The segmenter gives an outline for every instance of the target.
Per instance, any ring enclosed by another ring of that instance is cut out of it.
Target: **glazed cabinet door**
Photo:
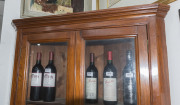
[[[75,97],[76,105],[91,105],[92,102],[95,105],[150,105],[150,83],[149,79],[148,56],[148,43],[146,26],[142,26],[124,27],[112,27],[95,29],[83,30],[79,32],[76,32],[76,66],[75,71],[76,75]],[[94,64],[97,69],[98,74],[91,72],[92,70],[87,71],[91,61],[92,63],[92,55],[90,58],[90,53],[94,53]],[[115,69],[115,73],[109,69],[107,65],[111,59]],[[98,102],[92,101],[98,98]],[[113,102],[116,104],[109,104]],[[108,56],[109,53],[113,53],[111,54]]]
[[[74,93],[74,85],[75,81],[74,72],[75,46],[75,32],[52,32],[54,33],[49,33],[25,35],[22,36],[22,46],[20,54],[19,72],[18,77],[18,82],[16,95],[15,100],[15,105],[73,105]],[[41,94],[42,96],[40,101],[30,101],[31,86],[35,86],[38,82],[34,80],[32,80],[33,76],[35,76],[32,72],[33,67],[36,63],[36,57],[38,52],[40,52],[42,56],[41,57],[41,63],[46,72],[49,72],[48,69],[45,69],[48,63],[49,59],[49,52],[53,52],[54,56],[54,64],[56,68],[56,72],[55,76],[51,75],[47,75],[43,74],[42,78],[42,84],[44,86],[48,86],[52,87],[56,86],[55,99],[55,101],[50,102],[46,102],[42,101],[44,94]],[[49,79],[54,79],[56,80],[55,84],[51,83]],[[44,77],[48,78],[49,83],[44,83],[45,79],[43,79]]]

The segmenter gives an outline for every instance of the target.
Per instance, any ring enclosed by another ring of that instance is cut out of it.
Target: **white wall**
[[[92,1],[90,0],[84,0],[84,11],[88,11],[92,10]]]
[[[11,24],[12,20],[12,19],[16,19],[20,17],[20,0],[5,0],[4,12],[2,32],[1,40],[0,45],[0,105],[9,105],[10,101],[11,86],[12,76],[13,66],[15,47],[16,33],[14,29]]]
[[[158,0],[120,0],[120,1],[111,7],[110,8],[122,7],[126,6],[139,5],[152,3]],[[100,2],[100,9],[106,9],[107,7],[107,0],[99,0]]]
[[[136,5],[149,4],[154,2],[158,0],[122,0],[113,6],[112,7],[112,8],[116,7],[120,7],[129,6]]]
[[[84,0],[84,11],[88,11],[97,10],[96,5],[96,0]]]
[[[168,49],[168,63],[169,69],[170,85],[171,102],[172,104],[170,105],[180,105],[180,72],[180,20],[179,16],[178,11],[180,8],[180,0],[178,0],[175,2],[170,4],[171,7],[170,10],[167,15],[165,19],[166,31],[167,51]]]
[[[11,83],[12,79],[13,65],[14,53],[15,47],[16,33],[14,29],[11,24],[12,20],[15,19],[20,18],[20,1],[22,0],[6,0],[5,3],[4,15],[3,22],[2,34],[1,38],[0,49],[0,85],[0,105],[9,105],[10,96],[11,90]],[[166,25],[167,45],[168,51],[169,71],[170,81],[171,97],[172,105],[179,105],[180,101],[180,75],[179,77],[180,71],[180,54],[180,40],[179,42],[180,36],[180,23],[178,14],[178,10],[180,7],[180,0],[177,1],[171,4],[171,9],[168,14],[165,20]]]

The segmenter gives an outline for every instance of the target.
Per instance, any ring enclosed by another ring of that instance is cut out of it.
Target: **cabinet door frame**
[[[85,89],[85,43],[86,40],[98,40],[107,39],[126,38],[135,38],[135,44],[136,64],[136,71],[137,91],[137,104],[140,105],[150,105],[150,78],[149,80],[150,73],[148,61],[148,51],[147,40],[148,35],[147,30],[147,26],[145,25],[138,25],[140,26],[135,26],[117,27],[119,26],[113,27],[107,27],[85,30],[79,31],[81,32],[76,32],[76,50],[77,48],[76,52],[76,87],[75,91],[76,95],[76,98],[79,99],[77,103],[74,104],[77,105],[84,105]]]
[[[11,103],[13,99],[13,105],[26,105],[27,86],[28,74],[29,58],[30,44],[39,43],[45,43],[62,42],[66,42],[68,43],[67,50],[67,63],[66,88],[66,104],[69,105],[73,105],[74,101],[74,85],[75,87],[74,81],[75,77],[74,73],[75,63],[75,32],[71,31],[69,32],[59,32],[45,33],[26,35],[17,35],[21,37],[23,37],[22,38],[18,45],[20,49],[18,53],[16,53],[19,57],[17,63],[18,65],[15,72],[16,72],[17,75],[15,79],[13,79],[13,83],[15,83],[17,84],[14,90],[15,91],[16,91],[11,98]]]

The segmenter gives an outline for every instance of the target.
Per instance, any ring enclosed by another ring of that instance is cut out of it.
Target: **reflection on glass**
[[[109,60],[108,59],[107,54],[108,56],[108,51],[111,51],[112,53],[112,60],[113,64],[117,71],[117,80],[116,78],[117,86],[117,104],[115,103],[111,105],[137,105],[137,101],[136,82],[136,76],[135,57],[135,39],[133,38],[120,38],[118,39],[98,40],[88,40],[86,41],[85,58],[85,68],[87,69],[89,65],[90,61],[89,55],[90,53],[94,53],[95,55],[94,59],[95,65],[98,71],[98,103],[93,105],[105,105],[104,101],[103,103],[104,98],[104,94],[111,95],[112,91],[106,91],[106,94],[104,91],[104,87],[103,82],[104,84],[103,73],[104,69]],[[112,73],[108,73],[109,76],[110,74],[110,77],[113,77],[113,75],[111,76]],[[89,105],[91,104],[85,103],[85,105]]]

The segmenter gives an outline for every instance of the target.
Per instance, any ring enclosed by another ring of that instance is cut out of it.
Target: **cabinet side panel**
[[[160,67],[159,68],[159,75],[160,81],[161,95],[161,99],[162,105],[171,105],[170,99],[170,95],[169,80],[168,62],[167,59],[167,48],[166,43],[165,30],[164,19],[160,17],[157,17],[157,27],[158,31],[157,29],[158,41],[158,54]]]
[[[19,69],[20,55],[21,45],[22,41],[22,37],[21,32],[23,30],[19,29],[17,30],[16,45],[15,56],[14,61],[13,76],[12,83],[11,94],[10,105],[15,105],[16,95],[18,80],[18,73]]]
[[[148,36],[149,42],[149,58],[151,74],[151,104],[154,105],[171,105],[170,102],[170,98],[169,81],[169,77],[167,59],[167,53],[166,44],[165,33],[164,22],[164,18],[160,17],[150,17],[148,28],[149,34],[149,38]]]
[[[158,68],[159,70],[158,65],[158,60],[157,55],[158,57],[157,48],[157,43],[156,30],[157,30],[155,26],[156,26],[156,17],[151,17],[150,19],[149,17],[148,31],[148,35],[149,53],[148,51],[149,55],[149,63],[150,73],[151,89],[151,105],[161,105],[161,102],[159,101],[161,98],[160,91],[159,86],[160,88],[159,82],[159,78],[158,74],[159,74]]]

